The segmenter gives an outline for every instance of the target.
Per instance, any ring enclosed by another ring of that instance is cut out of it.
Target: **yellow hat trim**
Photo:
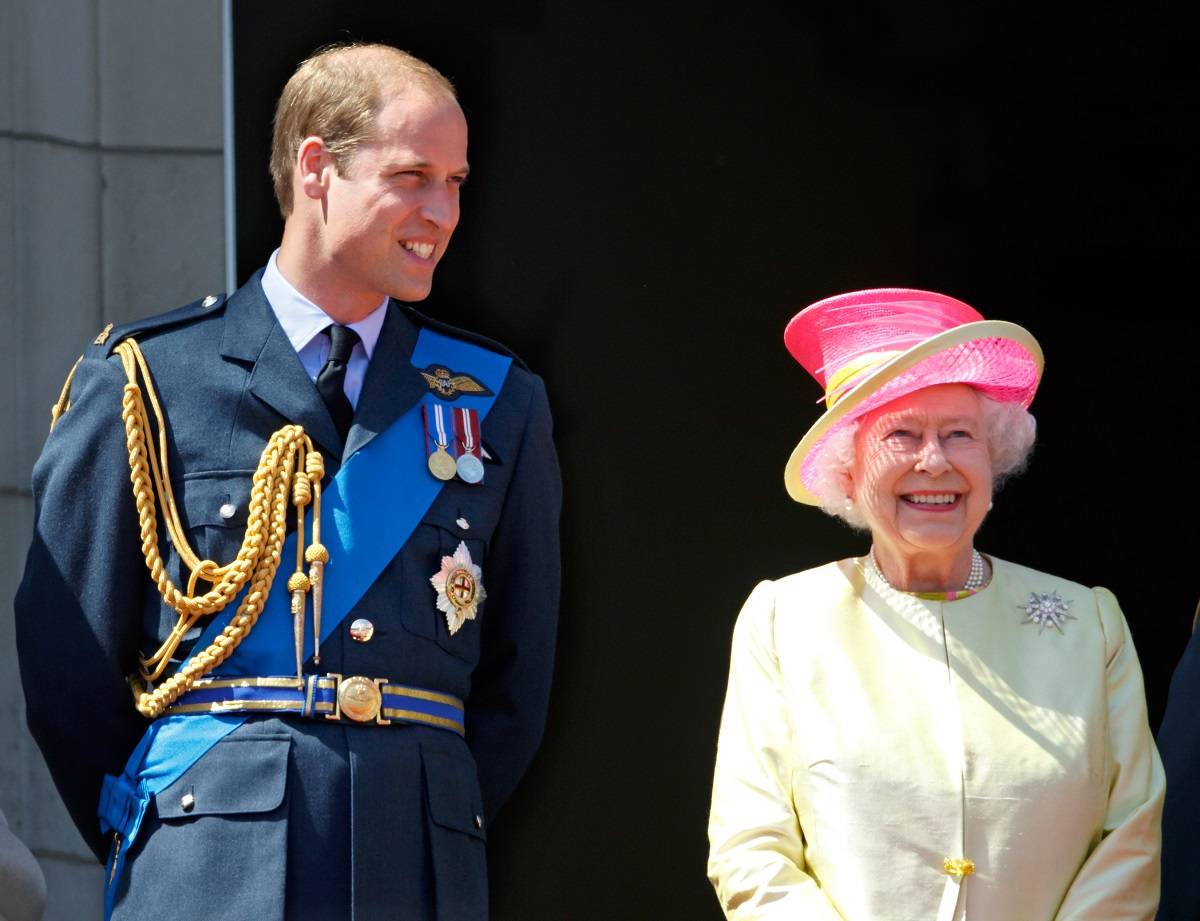
[[[867,353],[857,356],[837,370],[827,381],[825,401],[827,408],[832,408],[839,398],[851,389],[853,383],[862,373],[877,368],[901,353],[897,350]]]

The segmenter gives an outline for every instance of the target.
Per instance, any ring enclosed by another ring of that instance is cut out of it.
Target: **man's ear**
[[[297,153],[296,166],[301,189],[306,197],[315,200],[323,199],[328,190],[331,173],[335,169],[333,160],[320,137],[311,136],[304,139],[299,146]]]

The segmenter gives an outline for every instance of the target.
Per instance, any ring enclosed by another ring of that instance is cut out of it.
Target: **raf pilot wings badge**
[[[464,394],[487,396],[493,395],[491,390],[469,374],[453,371],[443,366],[431,365],[420,373],[435,396],[443,400],[452,401]]]

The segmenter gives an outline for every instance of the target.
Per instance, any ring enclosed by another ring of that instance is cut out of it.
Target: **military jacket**
[[[456,696],[466,701],[466,737],[422,725],[365,726],[286,718],[251,717],[155,799],[128,863],[114,917],[159,917],[187,905],[226,918],[480,918],[486,916],[485,836],[491,819],[524,772],[541,738],[549,692],[558,603],[560,482],[545,391],[540,380],[515,359],[482,428],[486,476],[480,485],[449,481],[387,568],[322,646],[319,672],[371,676]],[[200,557],[227,563],[241,545],[253,472],[269,435],[287,423],[302,425],[324,456],[327,476],[431,391],[409,359],[422,326],[502,352],[503,347],[390,302],[345,445],[254,277],[229,298],[214,297],[101,337],[85,353],[71,385],[71,405],[51,434],[35,468],[36,530],[16,603],[18,642],[29,724],[80,832],[102,861],[111,845],[100,833],[96,811],[102,776],[119,772],[148,725],[133,706],[125,678],[160,644],[177,620],[150,580],[141,549],[121,408],[125,374],[111,350],[122,337],[134,336],[146,357],[167,421],[170,478],[189,542]],[[477,615],[451,635],[429,579],[462,541],[481,570],[487,596]],[[417,443],[395,461],[396,477],[428,477],[424,446]],[[160,527],[159,542],[174,578],[187,580]],[[351,639],[347,625],[360,618],[374,626],[368,643]],[[184,657],[203,622],[179,650]]]

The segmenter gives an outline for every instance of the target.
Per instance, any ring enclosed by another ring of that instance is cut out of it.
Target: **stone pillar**
[[[0,440],[0,740],[0,804],[13,832],[31,848],[44,870],[49,894],[47,921],[100,917],[101,872],[71,823],[25,726],[14,646],[11,601],[19,580],[32,527],[31,468],[47,432],[50,407],[73,360],[102,327],[171,308],[224,287],[220,0],[8,0],[0,5],[0,218],[9,224],[0,235],[0,313],[10,346],[0,368],[0,399],[8,435]]]

